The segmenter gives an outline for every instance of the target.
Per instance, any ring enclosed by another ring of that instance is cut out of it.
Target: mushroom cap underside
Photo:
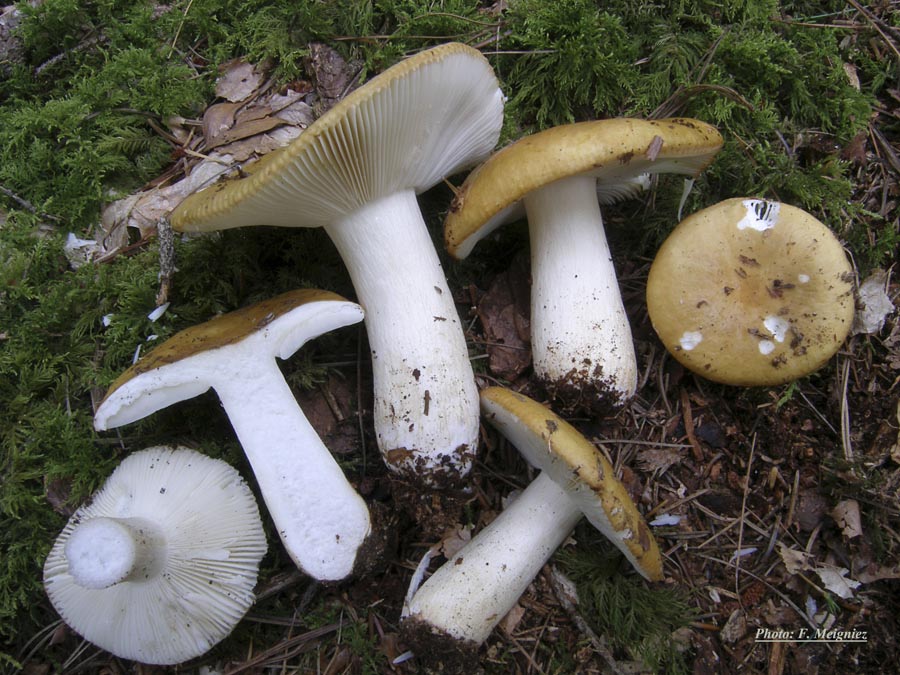
[[[175,664],[201,655],[226,636],[252,605],[259,563],[268,548],[256,502],[248,485],[231,465],[184,448],[155,447],[131,454],[123,460],[88,504],[76,511],[54,544],[44,566],[44,583],[51,602],[68,625],[91,642],[120,657],[152,664]],[[162,569],[153,578],[122,581],[106,588],[92,589],[77,585],[68,570],[65,546],[76,525],[100,517],[153,522],[164,535],[166,550]]]
[[[407,188],[419,193],[433,186],[444,177],[484,160],[499,139],[504,98],[492,68],[480,51],[459,43],[449,43],[419,53],[389,68],[341,100],[287,146],[243,167],[240,178],[224,179],[188,197],[171,214],[172,227],[179,231],[204,231],[251,225],[323,226],[379,198]]]
[[[618,547],[641,575],[650,580],[663,579],[662,558],[657,544],[645,521],[623,485],[615,476],[614,469],[602,454],[574,427],[541,404],[525,396],[502,387],[489,387],[481,391],[482,413],[521,453],[531,465],[545,472],[561,487],[567,491],[589,521]]]
[[[697,212],[681,222],[664,242],[650,269],[646,298],[651,322],[667,350],[686,367],[708,379],[727,384],[745,386],[769,386],[790,382],[817,369],[831,358],[846,338],[854,315],[854,274],[849,261],[837,237],[823,224],[802,209],[772,201],[735,197]]]
[[[724,142],[720,134],[712,125],[690,118],[671,118],[656,120],[614,118],[558,126],[525,137],[501,149],[471,173],[458,191],[445,221],[444,234],[446,249],[457,259],[465,258],[477,242],[509,219],[515,207],[528,193],[562,179],[577,175],[592,175],[603,183],[622,183],[625,194],[635,192],[635,179],[643,174],[665,172],[697,175],[710,163]]]
[[[206,322],[182,330],[148,353],[113,381],[95,413],[95,427],[106,430],[108,420],[130,406],[136,404],[144,391],[136,382],[140,376],[149,373],[163,374],[163,369],[203,353],[211,353],[242,341],[254,335],[265,334],[269,339],[270,355],[286,359],[307,341],[325,332],[361,321],[364,317],[361,307],[332,292],[316,289],[297,289],[216,317]],[[199,394],[210,388],[209,380],[190,375],[182,378],[172,372],[170,377],[161,377],[169,382],[171,397],[160,393],[152,404],[145,401],[140,407],[147,409],[113,425],[118,426],[142,417],[173,403]],[[160,386],[161,382],[154,382],[152,386]]]

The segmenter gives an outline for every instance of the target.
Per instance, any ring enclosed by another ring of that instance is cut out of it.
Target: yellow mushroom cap
[[[640,574],[646,578],[654,581],[663,579],[661,555],[657,544],[645,521],[623,485],[615,476],[613,468],[603,455],[574,427],[541,404],[523,395],[501,387],[490,387],[480,391],[483,414],[522,454],[529,463],[545,472],[561,487],[567,491],[589,521],[617,546]]]
[[[457,259],[465,258],[477,242],[510,218],[510,212],[528,193],[561,179],[582,174],[595,176],[600,184],[622,185],[622,191],[629,192],[635,178],[643,174],[669,172],[696,175],[709,164],[722,145],[722,137],[714,127],[698,120],[683,118],[648,120],[629,118],[615,118],[557,126],[523,138],[497,152],[470,174],[460,189],[446,218],[444,232],[446,249]]]
[[[291,291],[217,317],[201,324],[182,330],[148,353],[114,380],[97,409],[95,424],[100,431],[109,425],[118,426],[141,418],[172,403],[199,395],[210,387],[209,381],[192,372],[167,378],[164,384],[155,380],[147,389],[159,388],[152,399],[137,380],[141,375],[164,372],[168,367],[205,352],[212,352],[242,341],[252,335],[266,331],[270,334],[271,355],[286,359],[310,338],[332,329],[363,320],[363,311],[359,306],[332,292],[316,289],[300,289]]]
[[[287,146],[243,167],[242,177],[223,180],[186,198],[171,214],[172,228],[178,231],[206,231],[251,225],[314,227],[326,225],[372,201],[405,188],[419,193],[431,187],[445,176],[482,161],[494,147],[502,124],[503,96],[492,68],[480,51],[459,43],[449,43],[421,52],[389,68],[341,100]]]
[[[854,273],[838,238],[823,224],[804,210],[779,202],[750,198],[733,198],[702,210],[681,221],[662,245],[652,265],[648,278],[647,301],[651,323],[668,351],[686,367],[708,379],[727,384],[743,386],[769,386],[790,382],[819,368],[834,355],[848,335],[854,315]]]

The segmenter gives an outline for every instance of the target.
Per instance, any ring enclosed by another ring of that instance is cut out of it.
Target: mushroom
[[[479,51],[454,42],[424,51],[390,68],[340,101],[289,145],[244,168],[242,178],[222,181],[187,198],[171,215],[175,231],[204,231],[251,225],[324,228],[336,246],[348,270],[360,303],[365,308],[374,379],[374,423],[377,442],[390,470],[434,484],[457,482],[471,467],[477,443],[478,396],[464,335],[452,296],[415,196],[449,175],[483,160],[496,144],[502,122],[503,97],[491,67]]]
[[[405,631],[411,636],[410,643],[424,645],[423,656],[428,657],[428,652],[472,655],[512,607],[555,550],[560,546],[583,515],[610,540],[642,576],[654,582],[663,578],[661,553],[645,522],[607,460],[580,432],[540,403],[502,387],[488,387],[481,392],[482,413],[541,473],[501,514],[437,570],[418,590],[415,576],[401,614]]]
[[[669,172],[696,175],[709,164],[723,142],[719,133],[712,127],[696,120],[676,118],[650,121],[622,118],[559,126],[528,136],[502,149],[469,175],[458,193],[445,222],[445,247],[458,260],[468,256],[475,244],[502,224],[527,214],[530,236],[532,276],[531,329],[534,370],[550,396],[570,406],[598,410],[622,405],[636,392],[637,364],[629,326],[603,226],[598,197],[604,202],[636,192],[643,174]]]
[[[790,382],[819,368],[833,356],[848,335],[854,316],[854,274],[848,259],[835,235],[822,223],[801,209],[774,201],[752,198],[732,198],[699,211],[681,221],[662,245],[651,266],[647,288],[648,311],[653,326],[667,350],[684,366],[710,380],[739,386],[770,386]]]
[[[289,555],[302,570],[316,579],[334,581],[347,577],[353,570],[359,548],[366,540],[371,530],[368,507],[347,480],[342,471],[304,415],[277,364],[276,357],[286,359],[310,339],[328,331],[362,321],[361,307],[327,291],[305,289],[286,293],[227,314],[178,333],[145,356],[114,381],[94,416],[96,430],[105,430],[133,422],[170,405],[214,389],[247,456],[269,512]]]
[[[77,509],[55,542],[44,564],[44,584],[50,600],[65,622],[89,641],[119,657],[150,664],[176,664],[201,655],[225,638],[253,603],[259,563],[266,551],[266,541],[254,495],[236,470],[224,462],[184,448],[155,447],[131,454],[123,460],[88,504]]]

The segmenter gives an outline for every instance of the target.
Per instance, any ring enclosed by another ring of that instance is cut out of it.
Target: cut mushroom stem
[[[320,291],[295,291],[221,317],[178,334],[129,369],[113,385],[95,415],[95,428],[103,430],[132,422],[173,403],[201,394],[210,388],[215,390],[251,465],[269,513],[292,560],[309,575],[321,580],[340,580],[352,573],[358,552],[371,530],[368,509],[306,418],[278,366],[276,357],[287,358],[308,340],[325,332],[363,320],[362,308],[335,295]]]
[[[498,517],[482,530],[461,550],[437,570],[412,596],[404,606],[403,615],[405,621],[423,624],[429,632],[440,632],[459,642],[461,650],[474,650],[487,639],[494,628],[515,604],[546,562],[567,537],[583,514],[567,493],[545,474],[541,473]]]
[[[604,456],[573,427],[537,402],[497,386],[481,391],[481,407],[486,418],[523,454],[530,464],[543,471],[504,511],[440,568],[418,589],[411,588],[403,609],[403,625],[411,643],[423,646],[416,651],[427,661],[440,660],[444,670],[465,672],[474,652],[512,607],[552,554],[559,547],[583,515],[619,549],[643,577],[655,581],[662,579],[662,561],[659,549],[640,513]]]
[[[524,200],[531,238],[532,290],[531,304],[532,344],[535,374],[565,399],[579,399],[583,390],[595,390],[600,397],[621,404],[632,396],[637,386],[637,366],[630,326],[623,303],[597,197],[596,178],[588,174],[560,180],[528,194]]]
[[[125,519],[105,517],[98,517],[81,523],[73,528],[65,547],[65,553],[69,563],[69,572],[76,584],[89,589],[103,589],[124,581],[137,581],[157,575],[165,561],[166,553],[165,537],[153,522],[141,519]]]
[[[357,295],[366,312],[366,323],[375,382],[374,419],[377,441],[389,467],[403,474],[422,476],[428,483],[453,482],[469,471],[475,452],[473,440],[477,435],[478,394],[468,359],[467,348],[454,301],[413,191],[407,189],[372,202],[326,228],[350,272]],[[413,278],[418,290],[410,291]]]

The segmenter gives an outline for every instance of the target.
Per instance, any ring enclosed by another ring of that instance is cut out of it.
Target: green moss
[[[561,567],[578,587],[579,611],[595,632],[606,639],[615,654],[625,655],[628,660],[640,659],[651,672],[677,674],[691,672],[685,654],[674,638],[675,631],[688,625],[695,614],[684,594],[676,588],[648,584],[630,570],[621,555],[605,540],[588,525],[580,525],[579,530],[579,547],[575,550],[564,549],[555,556]]]

